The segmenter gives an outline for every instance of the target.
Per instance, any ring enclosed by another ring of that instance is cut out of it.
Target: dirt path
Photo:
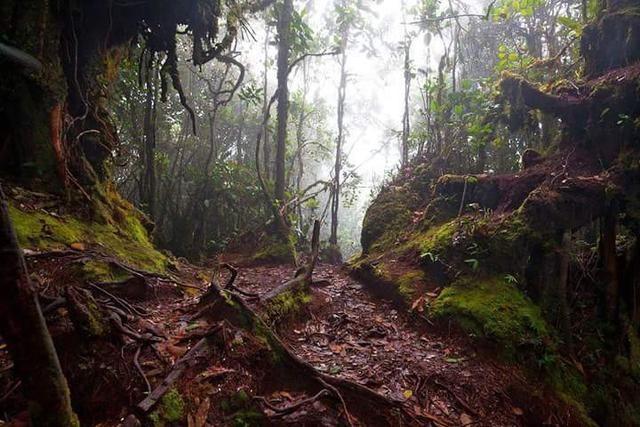
[[[358,382],[384,395],[407,401],[416,413],[437,417],[453,425],[521,425],[525,418],[530,419],[536,414],[527,414],[514,395],[514,390],[526,390],[525,381],[515,368],[502,366],[476,353],[468,339],[439,329],[400,311],[389,302],[374,298],[362,285],[335,267],[322,265],[316,269],[315,279],[326,279],[330,285],[314,290],[314,298],[308,309],[308,319],[281,326],[278,333],[298,355],[321,371]],[[282,266],[242,269],[236,283],[240,288],[256,293],[264,293],[291,275],[290,269]]]
[[[87,425],[117,426],[151,390],[161,385],[182,357],[213,327],[222,326],[209,352],[193,361],[172,387],[181,393],[188,425],[198,427],[225,425],[347,425],[346,407],[353,414],[352,425],[408,425],[375,418],[351,399],[348,405],[333,396],[312,399],[319,390],[309,386],[308,379],[269,371],[273,355],[254,333],[197,314],[201,309],[197,288],[206,288],[211,270],[180,265],[177,279],[183,286],[153,280],[139,295],[131,284],[117,288],[119,296],[149,314],[137,317],[128,325],[138,333],[150,333],[160,338],[156,344],[143,344],[127,338],[95,340],[89,345],[77,338],[62,307],[47,316],[68,379],[74,391],[74,403]],[[376,298],[361,284],[339,269],[328,265],[318,265],[314,278],[327,281],[325,287],[313,289],[313,298],[299,317],[279,324],[276,329],[283,342],[298,356],[323,373],[353,381],[395,401],[402,401],[407,413],[417,421],[409,425],[457,426],[502,426],[555,424],[545,414],[554,413],[544,395],[533,397],[533,391],[541,389],[540,384],[528,384],[517,368],[499,363],[477,351],[468,338],[445,327],[433,326],[387,301]],[[82,286],[82,281],[74,281],[75,264],[89,259],[80,254],[30,260],[29,265],[41,293],[51,300],[64,295],[64,286]],[[241,267],[235,285],[245,291],[262,294],[292,277],[294,269],[289,266]],[[7,413],[17,414],[23,403],[19,387],[0,407]],[[269,406],[287,407],[309,401],[290,413],[280,414]],[[1,390],[9,390],[17,381],[6,375],[0,381]],[[0,368],[11,363],[5,349],[0,349]],[[100,305],[109,303],[103,293],[95,296]],[[259,302],[252,306],[259,311]],[[268,404],[259,404],[263,397]]]

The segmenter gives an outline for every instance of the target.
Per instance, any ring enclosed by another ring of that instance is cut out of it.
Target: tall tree
[[[279,5],[278,24],[278,48],[277,71],[278,90],[277,123],[275,182],[275,198],[280,203],[284,203],[285,198],[286,180],[285,160],[289,106],[288,76],[289,72],[289,59],[291,47],[291,23],[293,11],[293,0],[285,0]]]

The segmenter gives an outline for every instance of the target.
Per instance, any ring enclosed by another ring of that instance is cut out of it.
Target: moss
[[[251,261],[258,263],[296,263],[295,237],[291,234],[285,241],[276,235],[272,235],[267,237],[253,256]]]
[[[227,399],[220,400],[220,408],[222,412],[229,414],[233,414],[232,418],[232,425],[240,427],[263,425],[264,422],[262,413],[261,413],[253,407],[251,398],[244,389],[239,391]]]
[[[284,292],[273,299],[269,304],[265,311],[266,317],[271,324],[276,323],[288,318],[290,318],[298,314],[304,306],[311,302],[311,296],[307,293],[301,290],[294,290],[290,291]]]
[[[403,298],[407,303],[411,303],[415,296],[417,288],[417,284],[424,281],[424,273],[419,270],[413,270],[403,274],[397,279],[395,281],[398,291]]]
[[[20,245],[25,248],[40,250],[57,250],[66,248],[75,243],[80,243],[98,246],[105,252],[132,266],[154,272],[162,272],[166,269],[167,257],[155,249],[142,224],[133,211],[120,223],[97,223],[78,219],[71,216],[56,216],[40,211],[29,211],[23,210],[10,203],[9,210],[11,218],[14,224]]]
[[[460,220],[455,220],[430,228],[425,232],[415,234],[405,245],[410,248],[417,249],[422,257],[427,257],[430,259],[434,259],[445,253],[452,246],[455,233],[460,228],[462,224]]]
[[[521,346],[531,346],[540,349],[550,344],[551,338],[548,327],[542,316],[539,308],[524,295],[517,287],[500,277],[491,277],[482,279],[462,278],[443,291],[431,306],[431,315],[436,318],[450,318],[454,320],[469,333],[497,342],[507,357],[512,358]]]
[[[162,398],[160,404],[157,410],[152,413],[149,417],[150,421],[153,423],[154,427],[163,427],[168,423],[173,423],[181,421],[185,416],[185,403],[180,393],[175,388],[171,388]]]
[[[103,261],[89,260],[82,265],[82,274],[85,279],[91,282],[121,282],[131,278],[131,275],[126,271],[118,267],[110,265],[109,263]]]
[[[406,227],[410,225],[413,214],[419,203],[415,194],[401,187],[392,187],[382,191],[377,197],[372,205],[368,208],[363,221],[363,225],[361,237],[361,242],[364,252],[374,251],[378,251],[390,248],[394,245],[398,237],[406,231]]]
[[[233,417],[233,427],[243,427],[258,426],[263,425],[264,421],[264,417],[261,413],[254,409],[250,409],[237,412]]]

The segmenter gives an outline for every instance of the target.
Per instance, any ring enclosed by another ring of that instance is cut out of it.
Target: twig
[[[22,382],[23,381],[19,380],[12,386],[11,386],[9,390],[1,397],[0,398],[0,403],[2,403],[3,402],[13,394],[22,383]]]
[[[294,404],[280,408],[277,407],[270,403],[265,397],[261,396],[254,396],[253,399],[262,402],[266,407],[275,412],[276,412],[276,416],[282,416],[293,413],[299,408],[306,405],[314,402],[326,395],[329,394],[329,390],[323,389],[315,395],[309,398],[300,401]]]
[[[144,381],[147,388],[147,394],[148,396],[151,392],[151,386],[139,362],[139,358],[143,345],[139,345],[135,353],[133,360],[134,365],[140,374]]]

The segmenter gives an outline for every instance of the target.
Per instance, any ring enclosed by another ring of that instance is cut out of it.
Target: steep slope
[[[565,400],[585,409],[599,423],[611,425],[638,423],[637,389],[640,384],[637,343],[637,276],[636,269],[640,214],[637,208],[640,177],[639,124],[640,67],[634,65],[610,71],[575,85],[557,85],[553,93],[544,93],[516,76],[504,76],[501,86],[512,113],[533,108],[556,114],[564,124],[562,140],[551,155],[537,158],[516,175],[445,175],[446,160],[421,158],[381,190],[366,214],[362,235],[363,255],[350,263],[353,271],[358,277],[377,282],[376,290],[393,296],[407,307],[426,311],[432,320],[451,319],[471,335],[492,344],[500,356],[522,363],[534,376],[543,375]]]

